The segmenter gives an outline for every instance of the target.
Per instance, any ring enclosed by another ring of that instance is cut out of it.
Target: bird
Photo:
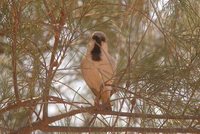
[[[96,97],[94,102],[97,107],[99,107],[101,103],[102,108],[108,110],[112,110],[110,99],[112,88],[113,90],[112,85],[114,81],[116,67],[116,63],[113,57],[109,54],[108,49],[107,38],[104,32],[100,31],[95,31],[91,36],[87,47],[87,51],[81,62],[81,69],[82,75],[86,83]]]

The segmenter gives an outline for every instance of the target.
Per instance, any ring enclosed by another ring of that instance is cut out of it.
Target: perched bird
[[[112,85],[113,84],[116,65],[115,62],[111,56],[108,52],[108,48],[106,35],[103,32],[97,31],[92,34],[90,41],[88,45],[87,52],[81,63],[81,69],[83,77],[88,86],[92,91],[96,97],[95,101],[95,105],[99,105],[101,101],[103,107],[107,110],[111,110],[110,95],[111,95]]]

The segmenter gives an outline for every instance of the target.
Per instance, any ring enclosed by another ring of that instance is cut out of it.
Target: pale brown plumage
[[[99,31],[97,31],[92,34],[91,39],[88,46],[87,52],[81,63],[81,69],[83,77],[85,81],[96,97],[96,103],[98,104],[100,100],[107,110],[111,110],[110,97],[112,86],[111,86],[113,82],[115,69],[115,62],[111,56],[108,52],[107,42],[106,41],[106,37],[104,33]]]

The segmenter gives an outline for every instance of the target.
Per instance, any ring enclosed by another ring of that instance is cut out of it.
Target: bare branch
[[[9,111],[20,108],[21,107],[28,107],[37,105],[38,103],[41,99],[40,97],[38,98],[34,98],[26,100],[21,100],[19,103],[9,104],[5,107],[1,109],[0,110],[0,114],[2,114]]]
[[[147,132],[156,133],[200,133],[200,131],[199,129],[189,128],[148,128],[130,127],[70,127],[52,126],[48,126],[50,127],[46,127],[42,128],[42,131],[47,132],[134,132],[143,133]]]
[[[13,23],[12,36],[13,34],[12,39],[12,64],[13,76],[13,80],[14,90],[16,101],[18,102],[20,101],[18,88],[17,77],[17,52],[16,54],[17,50],[17,35],[20,23],[20,12],[17,10],[19,10],[15,2],[13,0],[12,3],[12,16],[13,21],[14,25]]]
[[[32,123],[31,125],[21,128],[17,131],[23,132],[32,129],[30,130],[35,130],[39,129],[44,131],[48,131],[52,130],[47,126],[50,124],[56,121],[76,115],[76,114],[85,113],[95,114],[108,115],[123,116],[131,118],[141,118],[160,119],[165,119],[184,120],[200,120],[200,116],[188,116],[162,115],[143,114],[139,113],[128,113],[124,112],[106,111],[97,111],[96,107],[84,107],[86,108],[82,108],[75,110],[69,111],[69,112],[47,118],[47,119]],[[182,132],[182,129],[176,128],[178,129],[174,129],[170,128],[165,130],[166,129],[163,129],[153,128],[152,132],[164,132],[168,130],[172,130],[176,132]],[[126,127],[128,132],[129,130],[135,132],[141,131],[144,129],[144,132],[148,132],[150,129],[142,128],[131,129],[128,127]],[[117,131],[118,128],[116,127],[114,127],[112,128],[101,130],[107,132],[113,130],[114,132]],[[196,129],[186,129],[185,131],[192,132],[196,132],[200,130]],[[81,132],[85,132],[87,130],[89,133],[89,130],[86,129],[85,130],[84,127],[80,127],[78,132],[81,131]],[[57,132],[61,132],[67,129],[69,127],[60,127],[61,129]],[[96,128],[95,127],[93,131],[100,131],[100,130]],[[124,128],[120,128],[119,132],[120,131],[125,131]],[[58,128],[58,127],[54,127],[56,128],[55,132]],[[53,126],[52,129],[54,128]],[[72,131],[73,132],[76,130]],[[80,129],[82,128],[84,129]],[[72,128],[73,130],[73,127]]]
[[[60,35],[61,33],[62,28],[64,24],[65,19],[65,15],[63,7],[60,11],[60,17],[58,22],[58,26],[55,26],[54,31],[54,37],[55,39],[53,47],[51,52],[51,56],[49,69],[47,73],[46,84],[43,94],[44,100],[43,117],[44,118],[48,117],[48,98],[50,87],[51,84],[50,84],[53,78],[53,69],[56,63],[58,64],[57,58],[56,60],[55,58],[56,52],[58,48]],[[51,19],[51,23],[53,23],[53,25],[57,25],[56,22],[55,16],[53,16],[52,11],[51,12],[48,6],[48,2],[47,4],[46,0],[43,0],[45,6],[47,10],[49,18]]]

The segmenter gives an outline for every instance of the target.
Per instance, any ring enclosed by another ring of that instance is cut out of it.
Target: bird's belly
[[[88,86],[92,89],[96,90],[98,93],[101,89],[99,88],[113,77],[113,71],[111,65],[107,63],[107,64],[100,62],[92,62],[86,59],[85,60],[82,64],[82,73],[85,80]],[[111,84],[110,82],[112,81],[110,81],[109,84]]]
[[[101,85],[102,82],[103,84],[103,82],[99,74],[98,70],[94,68],[89,67],[84,69],[82,70],[84,71],[82,71],[84,75],[84,80],[85,78],[86,82],[90,88],[95,88],[93,89],[99,90],[99,89]]]

